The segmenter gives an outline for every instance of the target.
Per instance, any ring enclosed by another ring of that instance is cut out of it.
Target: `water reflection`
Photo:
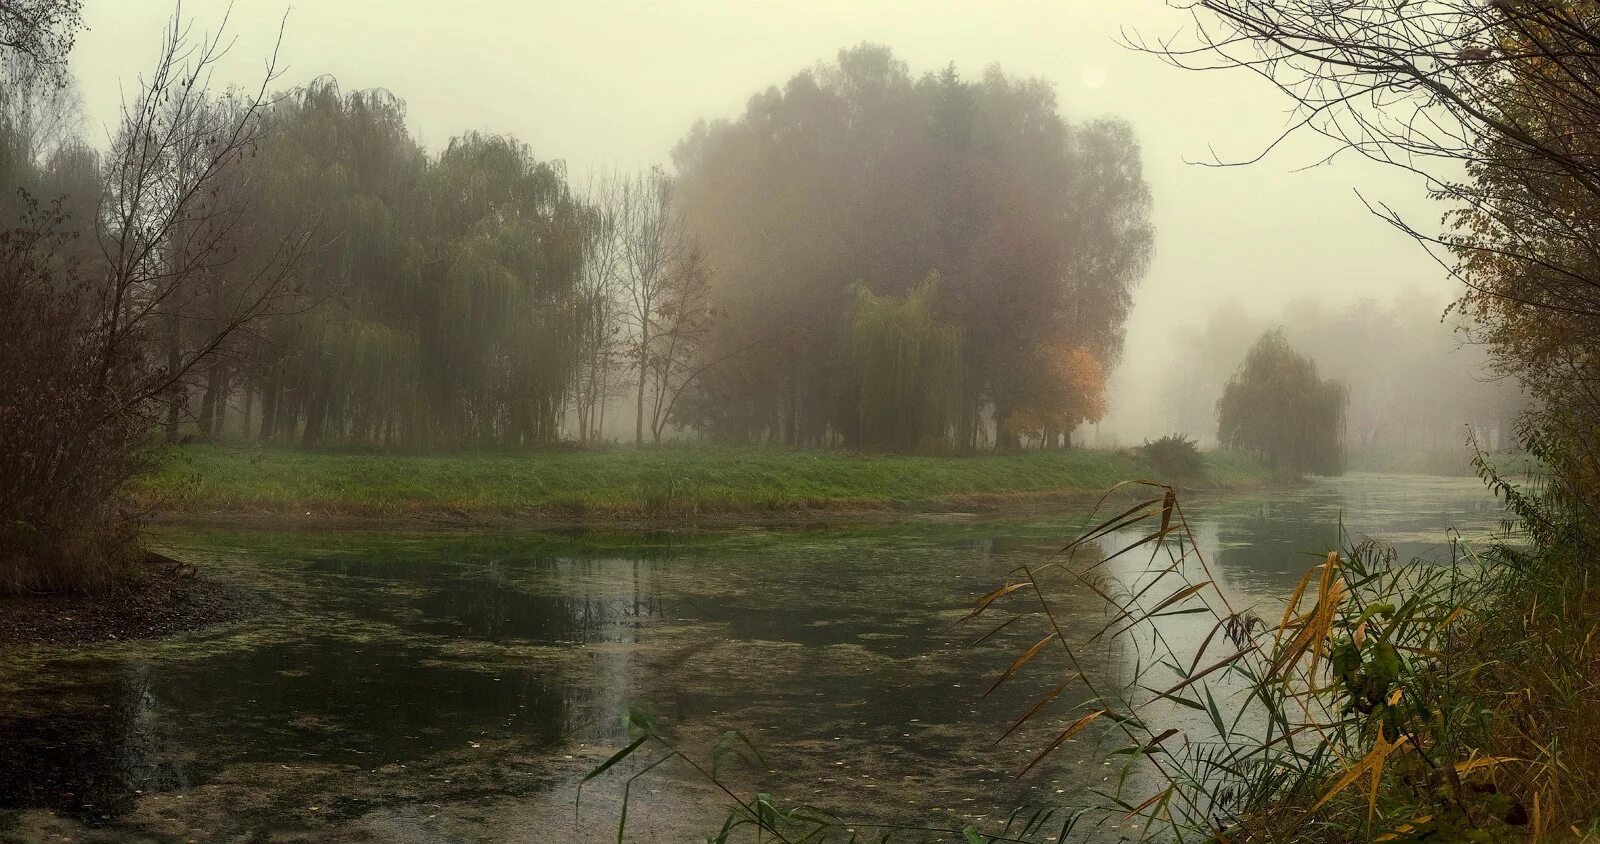
[[[669,609],[652,581],[658,568],[672,558],[671,548],[649,547],[627,558],[588,559],[544,554],[524,537],[522,547],[499,548],[504,537],[486,543],[493,554],[470,543],[456,543],[457,548],[409,542],[380,556],[339,554],[312,558],[307,565],[309,571],[336,575],[347,585],[367,585],[365,597],[352,596],[347,609],[359,617],[398,621],[417,632],[497,641],[518,640],[547,644],[580,644],[604,639],[631,640],[640,623]]]
[[[0,808],[43,807],[102,821],[128,812],[140,792],[180,787],[190,781],[182,761],[162,757],[167,741],[155,716],[148,666],[136,661],[98,665],[93,673],[97,682],[77,687],[47,687],[39,692],[56,696],[61,706],[48,714],[26,717],[0,714],[0,732],[7,752],[0,752]]]
[[[504,794],[503,770],[536,770],[552,796],[548,811],[570,823],[570,786],[621,737],[615,714],[645,702],[690,739],[739,728],[759,741],[773,768],[758,783],[780,794],[908,820],[926,820],[933,806],[968,817],[1066,799],[1110,774],[1069,748],[1026,782],[1009,781],[1040,745],[1026,730],[996,749],[993,739],[1066,670],[1044,654],[1002,695],[985,700],[982,691],[1011,658],[1039,636],[1022,624],[973,649],[978,630],[953,626],[968,606],[1021,563],[1037,563],[1083,526],[1087,514],[1021,523],[921,523],[863,530],[721,532],[679,538],[540,535],[183,532],[170,538],[179,552],[258,586],[278,608],[236,630],[120,649],[105,659],[43,654],[0,668],[0,807],[57,809],[109,827],[108,834],[162,837],[142,796],[220,782],[270,795],[280,788],[261,772],[313,764],[358,772],[388,770],[384,801],[408,805],[420,783],[475,782],[402,823],[420,839],[440,838],[416,825],[434,814],[470,813],[482,824],[501,816],[481,807]],[[1499,512],[1475,484],[1432,482],[1330,483],[1293,494],[1196,502],[1190,509],[1198,539],[1230,593],[1245,601],[1278,601],[1346,524],[1391,537],[1409,554],[1443,546],[1446,527],[1491,530]],[[1108,621],[1103,605],[1084,588],[1056,595],[1062,623],[1088,635]],[[1123,643],[1107,640],[1083,656],[1100,680],[1121,677],[1137,655]],[[670,789],[656,799],[698,819],[720,800],[715,794]],[[251,830],[287,822],[284,808],[271,802],[254,813]],[[1130,554],[1111,573],[1134,584],[1146,562]],[[212,807],[222,832],[244,830],[224,807]],[[376,812],[336,781],[332,798]],[[1059,719],[1040,718],[1040,732],[1060,731]],[[1080,698],[1066,692],[1062,718]]]

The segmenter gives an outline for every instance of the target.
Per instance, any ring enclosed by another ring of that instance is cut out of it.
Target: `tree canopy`
[[[384,91],[341,92],[334,80],[324,78],[276,104],[265,120],[270,135],[256,164],[256,208],[264,231],[313,218],[326,239],[313,268],[301,277],[302,311],[273,321],[241,377],[263,397],[262,438],[298,437],[305,446],[327,441],[430,447],[533,445],[556,440],[569,376],[578,355],[577,283],[583,248],[580,214],[560,165],[540,161],[515,139],[471,133],[455,138],[436,157],[425,153],[406,128],[403,102]]]
[[[1268,331],[1252,346],[1218,402],[1218,440],[1225,446],[1251,451],[1269,460],[1275,468],[1291,473],[1337,474],[1342,471],[1345,410],[1348,403],[1348,392],[1341,382],[1319,378],[1316,362],[1292,349],[1280,329]]]
[[[1137,142],[1129,126],[1113,119],[1073,125],[1060,116],[1052,87],[1040,80],[1011,78],[996,67],[970,81],[951,68],[917,77],[885,47],[865,44],[754,96],[737,120],[699,123],[675,150],[682,206],[715,274],[713,300],[725,316],[708,342],[707,356],[760,342],[738,365],[722,367],[706,376],[694,420],[724,439],[819,444],[837,439],[857,447],[903,447],[908,440],[860,425],[852,371],[861,341],[861,288],[876,297],[928,297],[927,316],[948,328],[958,364],[950,374],[958,399],[946,414],[942,400],[924,404],[942,417],[919,420],[916,442],[927,442],[926,423],[938,423],[931,436],[963,450],[978,446],[989,413],[997,445],[1012,445],[1023,426],[1052,441],[1096,414],[1100,377],[1062,378],[1063,360],[1080,373],[1109,369],[1118,359],[1132,289],[1146,270],[1153,238]],[[940,277],[937,287],[915,292],[932,273]]]

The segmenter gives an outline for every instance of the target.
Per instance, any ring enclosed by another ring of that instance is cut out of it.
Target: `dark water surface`
[[[649,711],[678,743],[706,765],[723,730],[741,730],[761,752],[760,761],[723,757],[722,770],[745,797],[759,789],[865,820],[963,825],[994,823],[1015,807],[1082,804],[1115,776],[1111,765],[1069,745],[1019,781],[1014,776],[1073,712],[1069,691],[1057,716],[996,746],[1003,729],[1065,670],[1042,659],[1031,674],[986,700],[981,695],[999,671],[1038,635],[1019,626],[975,647],[976,628],[954,626],[972,604],[1020,564],[1038,562],[1085,525],[1086,512],[1022,522],[932,518],[873,528],[755,529],[652,534],[392,533],[171,529],[158,538],[169,552],[265,594],[270,609],[248,623],[158,642],[110,646],[82,655],[41,648],[0,655],[0,841],[614,841],[625,764],[585,786],[581,807],[574,802],[581,777],[629,739],[620,717],[630,706]],[[1408,557],[1449,560],[1452,528],[1471,541],[1495,531],[1502,512],[1474,479],[1352,476],[1288,492],[1189,501],[1199,542],[1236,603],[1278,606],[1306,569],[1346,532],[1382,538]],[[728,798],[672,762],[633,785],[627,840],[684,842],[716,831]],[[1105,611],[1087,590],[1057,595],[1059,617],[1088,633],[1105,622]],[[1107,641],[1087,669],[1110,679],[1126,672],[1126,649]]]

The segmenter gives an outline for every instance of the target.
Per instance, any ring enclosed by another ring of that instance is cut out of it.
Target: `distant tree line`
[[[1337,309],[1313,300],[1299,300],[1274,313],[1251,312],[1235,302],[1226,303],[1173,333],[1168,367],[1150,394],[1151,415],[1166,429],[1189,433],[1209,444],[1216,429],[1216,403],[1251,345],[1265,332],[1278,327],[1289,344],[1315,361],[1322,375],[1345,383],[1349,393],[1344,435],[1351,464],[1372,467],[1393,465],[1407,454],[1438,453],[1462,457],[1470,437],[1478,447],[1490,450],[1513,447],[1513,421],[1528,407],[1528,399],[1513,378],[1494,377],[1488,348],[1470,342],[1464,321],[1454,315],[1441,320],[1447,299],[1407,293],[1385,304],[1366,298]]]
[[[676,151],[677,173],[599,174],[576,188],[560,162],[541,160],[515,138],[467,132],[431,153],[409,131],[403,102],[385,90],[345,91],[330,77],[281,94],[188,93],[185,133],[220,125],[242,140],[238,156],[204,185],[233,214],[226,232],[205,232],[205,264],[192,243],[159,243],[141,260],[165,263],[173,284],[139,332],[152,363],[179,374],[160,398],[165,438],[238,439],[290,445],[438,449],[545,446],[561,439],[594,440],[625,427],[642,444],[685,429],[719,440],[928,452],[1068,444],[1072,429],[1103,414],[1105,373],[1117,361],[1132,288],[1146,269],[1152,238],[1138,146],[1125,123],[1069,124],[1060,117],[1050,86],[992,70],[970,83],[952,69],[916,77],[884,47],[862,46],[755,97],[739,120],[697,125]],[[89,243],[112,226],[122,153],[96,151],[51,119],[72,92],[58,73],[36,72],[0,97],[0,171],[13,212],[23,197],[61,200],[62,227],[79,231],[77,262],[88,268],[107,259]],[[256,289],[285,243],[303,238],[291,278],[243,325],[219,340],[214,333]],[[161,150],[162,191],[177,190],[196,150]],[[170,194],[182,217],[202,198]]]

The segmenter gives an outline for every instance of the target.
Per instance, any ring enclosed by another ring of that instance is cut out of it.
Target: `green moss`
[[[666,448],[593,453],[469,454],[407,456],[234,449],[199,445],[181,450],[160,472],[139,482],[138,495],[162,510],[184,512],[297,512],[399,515],[414,513],[517,514],[534,512],[573,516],[653,516],[842,509],[926,509],[994,499],[1089,495],[1130,479],[1157,476],[1149,461],[1134,453],[1082,450],[965,457],[865,456],[834,452],[746,448]],[[1240,454],[1208,454],[1205,485],[1231,489],[1263,486],[1270,474],[1259,462]]]

